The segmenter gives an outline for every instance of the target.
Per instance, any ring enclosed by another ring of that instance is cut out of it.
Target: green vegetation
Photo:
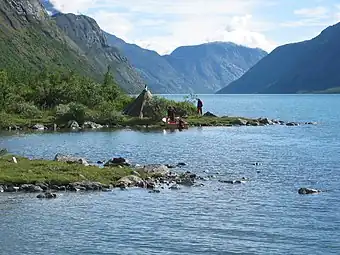
[[[177,102],[158,97],[154,97],[152,101],[145,107],[145,119],[132,118],[122,115],[122,110],[135,99],[129,96],[122,91],[116,83],[109,69],[103,79],[103,83],[98,83],[89,78],[84,77],[72,71],[52,70],[47,68],[40,72],[30,73],[25,71],[13,70],[0,70],[0,128],[4,129],[14,125],[24,127],[28,127],[37,124],[51,125],[56,122],[59,126],[65,126],[69,120],[74,120],[81,124],[87,121],[91,121],[104,125],[122,125],[127,126],[159,124],[160,120],[167,114],[167,106],[173,106],[176,110],[177,114],[181,116],[186,115],[193,115],[195,112],[195,106],[188,100],[181,102]]]
[[[78,164],[71,164],[60,162],[44,160],[30,160],[26,158],[16,156],[18,162],[16,165],[12,159],[13,155],[0,156],[0,184],[28,184],[41,183],[43,182],[52,185],[66,185],[73,182],[82,181],[92,181],[99,182],[103,184],[114,184],[121,178],[132,174],[132,170],[129,168],[101,168],[94,166],[86,166]]]
[[[250,126],[253,123],[257,123],[258,121],[254,119],[245,118],[241,117],[231,117],[227,116],[221,117],[204,117],[206,116],[200,117],[190,116],[187,120],[188,124],[192,126],[229,126],[240,125],[241,121],[239,120],[244,120],[245,122],[249,122]]]

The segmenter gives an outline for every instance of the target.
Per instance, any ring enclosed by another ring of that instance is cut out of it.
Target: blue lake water
[[[184,188],[178,191],[166,190],[158,194],[150,194],[143,190],[137,189],[107,193],[63,194],[54,201],[41,201],[30,195],[0,194],[0,254],[340,254],[340,95],[201,95],[205,110],[220,115],[275,118],[287,121],[315,121],[319,124],[314,126],[214,127],[194,128],[181,132],[138,132],[127,130],[108,132],[42,133],[26,134],[16,133],[0,135],[0,147],[5,147],[11,152],[31,157],[52,159],[57,152],[80,155],[94,161],[106,159],[115,156],[123,156],[136,163],[171,163],[188,162],[187,170],[203,175],[207,170],[211,174],[219,173],[216,180],[206,182],[203,188]],[[304,186],[325,190],[322,194],[304,196],[297,193],[297,189]],[[241,185],[220,184],[217,179],[227,180],[241,177],[251,178],[249,182]],[[170,95],[171,99],[182,100],[184,95]],[[253,166],[253,162],[260,162],[261,166]]]

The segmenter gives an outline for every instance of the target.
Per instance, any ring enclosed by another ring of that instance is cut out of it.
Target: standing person
[[[171,122],[175,121],[175,111],[170,105],[168,108],[168,112],[167,110],[168,114],[168,120],[169,118]]]
[[[197,112],[199,115],[203,115],[202,114],[203,103],[202,100],[198,98],[197,101]]]

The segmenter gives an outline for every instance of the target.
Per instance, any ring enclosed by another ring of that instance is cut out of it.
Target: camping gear
[[[123,110],[123,114],[126,115],[133,117],[138,117],[142,119],[143,117],[143,109],[147,102],[151,101],[152,97],[152,95],[150,91],[149,91],[146,86],[144,89],[138,97]]]

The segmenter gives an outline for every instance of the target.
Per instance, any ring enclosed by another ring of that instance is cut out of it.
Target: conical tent
[[[124,109],[123,114],[133,117],[136,117],[143,118],[143,109],[146,103],[152,99],[152,95],[150,91],[149,92],[146,86],[145,88],[137,98],[130,104]]]

